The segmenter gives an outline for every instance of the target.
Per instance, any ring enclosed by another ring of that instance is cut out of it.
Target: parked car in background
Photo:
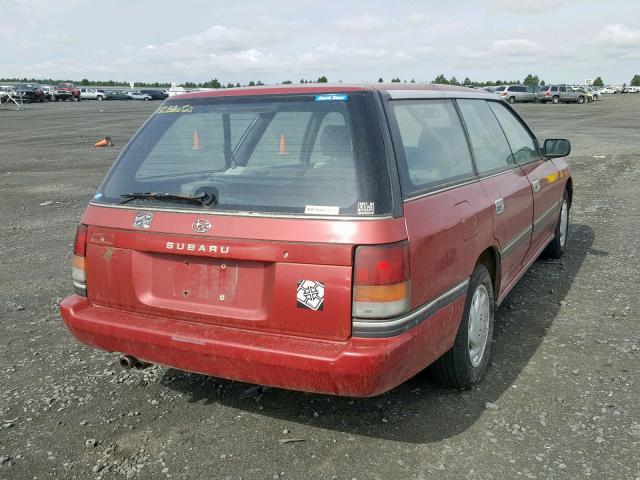
[[[627,92],[628,93],[640,93],[640,87],[636,86],[630,86],[626,88]]]
[[[22,97],[22,101],[26,103],[30,103],[43,102],[45,98],[44,92],[40,88],[39,84],[27,83],[16,84],[15,91],[18,95]]]
[[[562,158],[571,152],[568,139],[548,139],[542,146],[522,118],[505,102],[487,92],[447,85],[412,85],[410,90],[392,84],[240,88],[186,94],[164,101],[123,150],[80,219],[74,243],[72,276],[74,293],[59,304],[66,325],[80,342],[111,352],[121,352],[121,366],[143,368],[151,363],[261,385],[349,396],[372,396],[384,393],[430,366],[437,381],[457,389],[470,388],[481,380],[489,364],[495,310],[542,252],[556,259],[566,250],[573,186],[570,169]],[[493,369],[512,368],[502,361]],[[395,149],[386,148],[389,134]],[[548,282],[559,281],[550,271]]]
[[[602,95],[600,91],[597,87],[587,86],[585,86],[581,88],[583,88],[592,95],[593,99],[593,101],[596,101],[601,100]]]
[[[125,93],[121,91],[114,90],[112,91],[106,91],[105,94],[106,95],[105,99],[108,100],[131,100],[132,98],[128,95]]]
[[[83,99],[89,100],[89,99],[101,101],[105,99],[106,95],[104,90],[100,89],[84,88],[80,88],[80,97]]]
[[[11,96],[15,95],[15,86],[13,85],[1,85],[0,88],[0,101],[4,102],[5,101]]]
[[[53,93],[54,91],[54,87],[50,85],[40,85],[42,91],[43,91],[45,99],[49,101],[53,101],[54,99]]]
[[[142,89],[141,88],[140,93],[148,95],[154,100],[162,100],[167,99],[169,95],[163,91],[162,90],[146,89]]]
[[[127,91],[129,92],[125,92],[131,99],[136,100],[150,101],[152,98],[150,95],[141,93],[140,91]]]
[[[542,103],[551,103],[555,104],[560,103],[585,103],[587,100],[587,95],[583,92],[574,91],[572,88],[565,85],[546,85],[538,88],[537,97],[538,95],[538,101]]]
[[[612,94],[616,93],[616,89],[612,86],[606,86],[600,88],[600,92],[603,94]]]
[[[53,95],[55,101],[64,100],[64,101],[68,100],[79,101],[81,100],[80,93],[80,89],[76,88],[73,83],[63,82],[56,85],[54,90]]]
[[[587,88],[583,87],[572,86],[571,89],[575,92],[576,92],[585,96],[587,104],[595,100],[592,93]]]
[[[510,103],[523,102],[536,102],[537,100],[536,92],[532,87],[524,85],[510,85],[508,86],[500,86],[495,88],[493,93],[497,94],[506,101]]]

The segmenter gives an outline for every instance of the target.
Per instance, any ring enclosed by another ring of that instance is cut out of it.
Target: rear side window
[[[532,162],[540,159],[540,154],[538,150],[537,143],[521,123],[506,106],[495,102],[490,102],[489,105],[496,115],[510,145],[512,152],[517,163],[522,164]]]
[[[391,194],[389,168],[373,96],[368,92],[355,92],[347,95],[277,95],[199,98],[168,101],[160,106],[121,154],[93,200],[98,203],[126,203],[130,205],[164,208],[206,208],[199,204],[144,198],[129,199],[130,194],[150,192],[193,197],[210,194],[217,200],[211,211],[256,212],[319,215],[385,215],[391,212]]]
[[[494,114],[486,101],[482,100],[458,100],[458,104],[462,114],[468,132],[476,163],[479,173],[484,173],[506,168],[510,166],[515,166],[515,162],[505,136]]]
[[[475,174],[469,149],[460,120],[452,101],[448,100],[411,100],[409,101],[394,101],[390,103],[397,126],[406,162],[406,170],[402,184],[406,194]]]

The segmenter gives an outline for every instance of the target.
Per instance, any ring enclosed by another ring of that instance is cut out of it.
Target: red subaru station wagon
[[[429,366],[438,381],[457,388],[467,388],[480,381],[488,365],[495,309],[542,251],[557,258],[565,251],[573,187],[568,165],[559,158],[570,154],[570,143],[562,138],[539,142],[514,109],[492,94],[465,88],[431,85],[344,85],[340,84],[230,89],[186,94],[164,101],[125,147],[83,215],[74,240],[73,275],[74,294],[62,301],[61,312],[67,326],[81,342],[107,351],[120,352],[122,366],[143,368],[151,363],[256,384],[350,396],[373,396],[389,390]]]

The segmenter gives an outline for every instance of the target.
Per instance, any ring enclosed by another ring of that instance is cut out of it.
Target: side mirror
[[[544,141],[543,154],[544,158],[557,158],[564,157],[569,155],[571,151],[571,145],[569,140],[565,139],[548,139]]]

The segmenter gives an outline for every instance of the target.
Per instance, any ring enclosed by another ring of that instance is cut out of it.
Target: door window
[[[404,182],[403,189],[410,192],[423,189],[475,174],[469,149],[459,117],[452,102],[448,100],[414,100],[412,101],[395,101],[391,103],[392,109],[398,128],[406,160],[406,170],[408,178]]]
[[[515,166],[515,162],[505,136],[495,116],[485,100],[457,100],[468,132],[476,163],[479,173],[484,173]]]
[[[489,104],[496,116],[506,136],[517,164],[523,164],[534,161],[539,160],[541,156],[538,150],[537,142],[530,134],[521,123],[507,107],[496,102],[490,102]]]

